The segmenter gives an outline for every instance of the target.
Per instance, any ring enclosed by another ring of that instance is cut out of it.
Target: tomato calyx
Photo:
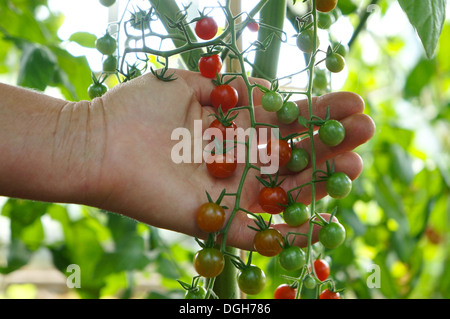
[[[234,121],[237,117],[238,115],[237,111],[235,114],[231,115],[232,113],[232,111],[228,111],[225,115],[224,113],[221,107],[218,110],[218,114],[217,114],[214,113],[209,115],[212,116],[216,118],[225,128],[232,127],[236,124],[235,123]]]
[[[167,82],[173,81],[177,79],[177,77],[174,77],[175,73],[176,72],[174,72],[170,74],[166,74],[168,70],[168,69],[167,65],[166,67],[160,70],[159,72],[151,67],[150,70],[155,77],[162,81]]]
[[[191,282],[190,284],[177,279],[177,281],[182,287],[186,292],[185,297],[187,299],[205,299],[206,297],[206,290],[203,286],[199,286],[198,284],[201,277],[197,275],[193,277]],[[211,291],[209,292],[215,294],[213,293],[215,292]]]

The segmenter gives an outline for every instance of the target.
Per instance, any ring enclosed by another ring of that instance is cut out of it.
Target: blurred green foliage
[[[347,239],[341,247],[330,251],[317,249],[316,253],[328,259],[331,265],[331,275],[336,281],[336,287],[344,289],[345,298],[450,298],[450,247],[449,243],[450,211],[450,101],[450,22],[443,24],[441,37],[433,41],[427,38],[420,25],[415,24],[417,11],[404,9],[406,1],[399,2],[418,31],[424,48],[417,57],[409,51],[412,43],[417,45],[419,39],[399,34],[382,36],[374,31],[372,23],[382,23],[391,7],[398,5],[396,1],[380,1],[376,17],[367,21],[367,31],[362,30],[346,55],[348,74],[341,89],[356,92],[365,99],[366,113],[374,119],[377,129],[374,138],[357,150],[366,164],[363,173],[355,182],[350,196],[338,201],[325,198],[318,203],[318,208],[325,212],[337,205],[339,218],[347,230]],[[192,240],[183,235],[169,237],[165,232],[118,215],[87,207],[30,201],[9,198],[1,208],[0,223],[8,225],[10,232],[9,240],[0,243],[6,253],[0,256],[0,274],[9,274],[28,264],[37,250],[44,249],[50,251],[54,266],[67,276],[67,265],[78,264],[82,270],[81,287],[73,290],[82,298],[98,298],[106,296],[136,297],[135,290],[141,276],[153,278],[159,287],[137,296],[144,298],[181,298],[184,293],[176,279],[189,283],[194,272],[191,263],[196,247]],[[87,99],[86,90],[90,83],[90,69],[85,57],[75,57],[65,50],[56,33],[64,18],[49,8],[50,15],[44,20],[36,19],[38,6],[48,6],[47,0],[8,0],[0,2],[0,75],[12,75],[19,85],[44,91],[48,87],[58,87],[65,98],[71,100]],[[269,259],[256,254],[253,261],[265,269],[268,280],[267,289],[256,298],[271,298],[275,287],[285,281],[280,275],[296,275],[282,270],[274,258]],[[356,30],[367,1],[339,0],[340,18],[351,23]],[[76,33],[70,39],[89,48],[94,40],[91,34]],[[49,219],[61,229],[62,237],[50,239],[47,223]],[[310,298],[313,292],[305,290],[302,298]],[[367,58],[369,51],[378,53]],[[315,93],[323,94],[327,89]]]

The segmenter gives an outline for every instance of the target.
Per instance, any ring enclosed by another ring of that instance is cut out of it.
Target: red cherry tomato
[[[262,209],[267,213],[272,214],[276,214],[281,213],[284,209],[284,205],[288,205],[288,199],[287,194],[285,190],[279,186],[275,187],[263,187],[260,192],[258,197],[258,201]]]
[[[214,135],[214,137],[219,139],[219,141],[228,140],[232,140],[234,139],[236,134],[235,130],[237,129],[237,124],[236,126],[235,122],[231,122],[229,126],[225,126],[216,118],[209,126],[209,128],[216,129],[220,130],[220,135]],[[228,133],[228,138],[227,136]]]
[[[290,160],[292,155],[292,151],[289,143],[285,140],[280,139],[276,144],[274,140],[270,140],[267,144],[267,155],[270,157],[274,156],[279,158],[278,159],[278,165],[281,167],[287,164]]]
[[[327,279],[330,273],[330,267],[327,261],[323,259],[316,259],[314,262],[314,269],[318,279],[321,281],[323,281]]]
[[[219,55],[211,55],[209,56],[204,56],[199,59],[199,61],[198,65],[200,73],[205,77],[210,78],[215,78],[218,72],[219,74],[222,67],[222,61]]]
[[[296,289],[287,284],[280,284],[276,289],[274,293],[274,299],[295,299],[296,295]]]
[[[256,22],[251,22],[247,24],[247,28],[252,32],[257,32],[259,29],[259,24]]]
[[[211,103],[214,107],[218,109],[219,105],[225,114],[230,109],[236,106],[238,102],[238,93],[235,88],[228,84],[223,84],[215,87],[211,92],[210,97]]]
[[[213,38],[217,33],[218,29],[217,23],[215,21],[212,17],[204,17],[196,22],[195,28],[195,32],[199,38],[203,39],[204,40],[209,40]]]
[[[331,290],[327,289],[323,290],[319,296],[319,299],[340,299],[340,293],[338,292],[332,292]]]
[[[217,178],[227,178],[233,174],[237,167],[237,161],[233,153],[229,152],[224,153],[220,154],[211,154],[212,158],[207,161],[206,166],[209,173],[213,176]]]

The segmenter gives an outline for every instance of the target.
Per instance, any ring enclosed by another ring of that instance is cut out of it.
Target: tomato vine
[[[257,294],[264,288],[265,276],[262,270],[251,263],[251,251],[246,262],[226,250],[229,230],[237,213],[242,212],[254,217],[258,228],[248,225],[255,231],[254,250],[264,256],[278,256],[282,267],[287,270],[301,270],[299,277],[285,277],[291,284],[283,287],[290,290],[289,296],[300,297],[303,283],[308,287],[320,287],[317,296],[324,287],[330,292],[323,295],[329,298],[339,296],[331,279],[318,272],[312,246],[313,228],[317,224],[322,227],[318,240],[326,247],[332,249],[342,244],[345,238],[345,229],[337,222],[328,222],[316,210],[316,183],[327,182],[327,191],[331,197],[344,198],[351,191],[351,180],[343,172],[335,172],[334,165],[327,162],[327,172],[317,169],[315,129],[318,125],[320,142],[332,147],[339,144],[345,139],[345,130],[340,122],[330,119],[328,109],[324,119],[313,114],[313,86],[315,82],[315,67],[323,61],[330,72],[340,72],[345,66],[345,59],[330,46],[324,60],[316,61],[319,50],[318,25],[318,11],[327,12],[336,6],[336,1],[310,1],[311,10],[298,19],[297,47],[308,57],[305,68],[290,75],[291,77],[304,72],[308,74],[308,84],[305,91],[285,92],[279,89],[279,79],[272,79],[270,89],[251,82],[246,70],[248,65],[255,67],[247,58],[248,52],[268,49],[274,37],[283,36],[283,31],[262,23],[256,23],[253,16],[270,1],[261,0],[250,13],[232,14],[229,0],[220,7],[226,19],[226,26],[221,34],[214,19],[203,12],[191,21],[187,21],[187,7],[177,13],[175,18],[166,18],[172,32],[166,35],[159,34],[152,29],[152,22],[161,19],[153,6],[148,12],[140,10],[127,21],[121,21],[126,38],[124,50],[118,53],[121,62],[117,64],[115,55],[119,48],[108,30],[97,42],[97,49],[113,61],[105,71],[105,77],[114,72],[122,83],[142,74],[151,62],[148,57],[153,55],[162,66],[159,70],[149,69],[161,81],[176,81],[176,75],[169,70],[169,57],[206,49],[195,66],[201,75],[212,80],[215,85],[210,98],[217,111],[213,126],[220,129],[223,138],[215,139],[215,147],[212,153],[216,161],[207,164],[207,171],[216,178],[227,178],[236,172],[236,159],[229,159],[225,128],[236,129],[236,125],[233,121],[242,112],[248,112],[250,127],[265,126],[275,129],[277,125],[256,122],[253,90],[260,90],[263,94],[261,102],[263,110],[275,113],[279,121],[285,125],[299,124],[305,127],[305,132],[284,136],[273,136],[267,143],[267,154],[275,157],[280,165],[295,173],[301,172],[310,164],[312,172],[310,181],[286,191],[279,180],[277,172],[274,179],[250,161],[255,131],[251,129],[246,144],[246,158],[236,191],[228,194],[225,189],[215,202],[207,193],[208,201],[199,207],[196,216],[198,227],[209,235],[205,243],[197,240],[201,248],[195,255],[193,265],[199,276],[206,278],[205,291],[198,284],[198,276],[194,276],[191,286],[180,282],[189,296],[209,298],[217,295],[212,291],[215,279],[223,271],[226,255],[240,271],[237,280],[242,291],[249,294]],[[259,174],[268,176],[268,180],[259,177],[262,186],[258,201],[266,213],[283,216],[288,224],[295,227],[305,223],[309,224],[308,233],[288,233],[284,237],[259,215],[249,211],[240,205],[244,186],[251,170],[257,170]],[[246,28],[256,31],[263,29],[272,31],[264,41],[255,41],[250,47],[243,50],[237,44],[238,38]],[[229,84],[237,77],[241,77],[247,89],[248,105],[236,107],[239,93]],[[152,47],[146,38],[150,36],[177,41],[176,48],[168,50]],[[309,118],[301,115],[297,104],[289,99],[295,94],[306,95]],[[301,191],[307,185],[311,190],[311,200],[309,207],[293,198],[292,193]],[[222,62],[227,58],[237,61],[240,72],[222,72]],[[307,238],[305,250],[293,245],[295,236],[303,236]],[[135,54],[137,60],[145,64],[141,70],[136,64],[128,65],[129,54]],[[234,198],[233,208],[223,207],[220,203],[225,196]],[[304,138],[309,138],[309,153],[295,144]],[[231,210],[228,220],[225,220],[225,209]],[[95,77],[94,81],[97,86],[101,84]],[[220,234],[222,243],[216,242]],[[195,27],[195,34],[188,30]],[[331,218],[337,213],[334,209]],[[237,142],[232,140],[231,147]]]

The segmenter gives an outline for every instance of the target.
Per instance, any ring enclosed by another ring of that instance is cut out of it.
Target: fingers
[[[199,103],[203,106],[211,106],[210,96],[211,92],[215,87],[211,79],[204,77],[200,73],[183,70],[174,70],[179,77],[183,78],[186,82],[194,91]],[[232,86],[238,91],[239,100],[237,106],[244,106],[249,104],[248,100],[249,94],[245,81],[241,77],[237,77],[229,83]],[[270,83],[264,79],[254,78],[249,78],[250,85],[256,83],[270,88]],[[252,90],[254,102],[254,104],[260,104],[262,93],[259,89]]]

